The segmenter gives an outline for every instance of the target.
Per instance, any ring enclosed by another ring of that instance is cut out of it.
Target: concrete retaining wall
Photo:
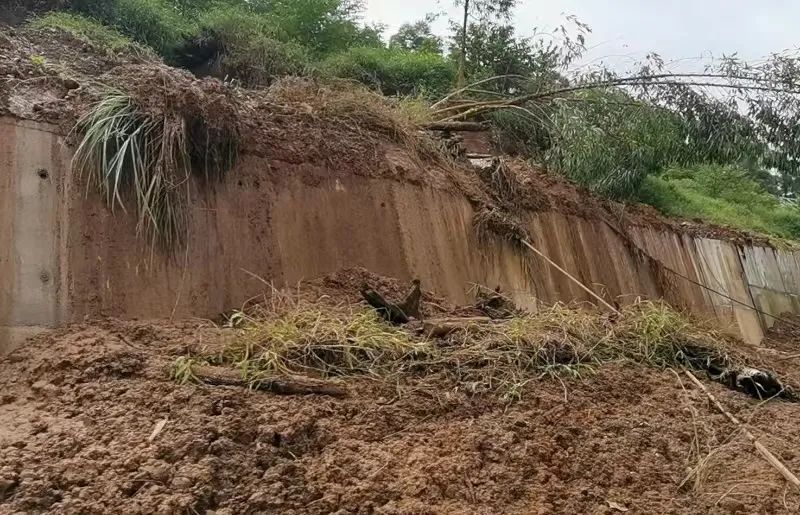
[[[355,177],[324,180],[325,170],[284,163],[278,174],[266,160],[246,155],[226,183],[193,192],[188,251],[172,257],[154,254],[136,238],[132,220],[124,215],[112,215],[99,199],[71,185],[68,156],[59,136],[47,126],[0,118],[0,352],[6,351],[36,330],[91,316],[146,317],[189,316],[212,317],[262,293],[264,280],[288,286],[344,267],[363,266],[375,272],[404,279],[421,278],[425,286],[462,303],[472,283],[499,285],[521,304],[535,309],[536,299],[548,302],[588,299],[586,293],[539,259],[528,262],[504,241],[488,246],[479,244],[471,228],[473,209],[463,197],[390,180]],[[771,313],[800,312],[800,263],[796,254],[760,248],[739,248],[730,243],[644,229],[632,232],[637,245],[681,274],[729,295],[743,304],[732,302],[683,280],[666,277],[636,257],[620,236],[603,223],[552,213],[532,214],[527,222],[535,244],[551,258],[607,298],[661,297],[709,319],[753,342],[759,342],[768,323],[743,305],[756,305]],[[312,173],[315,181],[303,181]]]

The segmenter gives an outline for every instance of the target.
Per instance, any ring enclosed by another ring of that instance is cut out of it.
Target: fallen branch
[[[487,324],[492,323],[492,319],[488,317],[469,317],[465,318],[458,318],[436,319],[426,320],[423,324],[422,330],[427,337],[440,338],[459,330],[465,330],[478,324]]]
[[[622,315],[620,311],[606,301],[587,286],[564,269],[557,264],[526,240],[521,238],[520,242],[555,268],[563,274],[577,285],[596,299],[607,308],[618,315]]]
[[[196,378],[205,384],[223,386],[237,386],[267,391],[282,395],[306,395],[311,394],[343,397],[348,395],[347,388],[328,381],[296,376],[265,377],[249,381],[243,379],[238,371],[224,367],[208,366],[198,366],[193,368],[193,372]]]
[[[487,130],[487,126],[482,123],[478,122],[460,121],[462,122],[448,122],[441,121],[437,122],[426,123],[423,128],[427,130],[452,131],[478,132]]]
[[[724,407],[710,391],[697,378],[691,371],[684,370],[685,374],[691,379],[693,383],[701,389],[720,412],[742,431],[745,436],[753,443],[756,449],[769,464],[774,468],[789,482],[800,490],[800,479],[794,474],[775,456],[732,414],[724,408]]]

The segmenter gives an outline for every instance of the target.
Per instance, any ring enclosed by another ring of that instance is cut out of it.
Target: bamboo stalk
[[[614,313],[621,314],[619,310],[610,304],[601,297],[564,269],[557,264],[527,241],[521,238],[520,242],[546,261],[552,266],[562,273],[597,300]]]
[[[733,424],[737,426],[754,445],[756,449],[769,464],[774,468],[789,482],[800,490],[800,479],[793,473],[773,454],[732,414],[724,408],[724,407],[710,391],[697,378],[693,373],[688,370],[684,370],[685,374],[691,379],[693,383],[701,389],[720,412],[728,418]]]

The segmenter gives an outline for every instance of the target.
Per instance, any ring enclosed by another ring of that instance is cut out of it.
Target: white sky
[[[764,57],[771,53],[800,47],[800,0],[521,0],[513,18],[519,34],[529,35],[534,27],[553,29],[563,23],[565,15],[573,14],[593,29],[586,42],[590,50],[585,61],[603,60],[620,69],[642,58],[649,52],[657,52],[667,61],[682,59],[671,68],[690,68],[698,65],[697,57],[737,53],[748,60]],[[391,35],[402,23],[422,19],[427,12],[447,11],[452,18],[456,15],[452,0],[367,0],[366,21],[383,23],[388,26],[387,35]],[[447,32],[447,17],[443,16],[436,24],[437,33]]]

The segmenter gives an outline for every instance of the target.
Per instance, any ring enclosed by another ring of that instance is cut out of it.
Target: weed
[[[189,162],[184,121],[177,116],[152,117],[142,112],[130,96],[118,91],[113,91],[100,101],[78,124],[78,130],[84,134],[73,159],[73,166],[79,174],[88,176],[90,180],[104,195],[108,204],[113,209],[117,204],[125,211],[124,199],[129,191],[133,193],[138,215],[137,233],[146,235],[151,242],[171,248],[184,241],[188,221],[185,206],[187,201],[185,191],[189,173]]]
[[[176,361],[171,365],[169,373],[171,379],[181,384],[197,384],[201,383],[200,379],[194,373],[194,367],[201,364],[198,360],[190,357],[183,357],[183,356],[176,359]]]
[[[373,310],[338,313],[329,313],[313,306],[299,305],[276,317],[252,318],[240,334],[237,344],[227,350],[226,357],[242,369],[248,378],[265,373],[311,372],[327,376],[361,374],[378,374],[388,366],[408,357],[428,352],[430,347],[424,342],[416,342],[404,331],[384,323]]]
[[[51,12],[30,21],[29,26],[33,29],[54,29],[64,31],[79,40],[101,49],[114,53],[128,51],[143,55],[154,55],[153,51],[136,43],[113,28],[104,25],[93,19],[76,14],[64,12]]]
[[[35,67],[40,68],[44,68],[47,62],[45,57],[40,55],[32,55],[28,57],[30,61]]]

